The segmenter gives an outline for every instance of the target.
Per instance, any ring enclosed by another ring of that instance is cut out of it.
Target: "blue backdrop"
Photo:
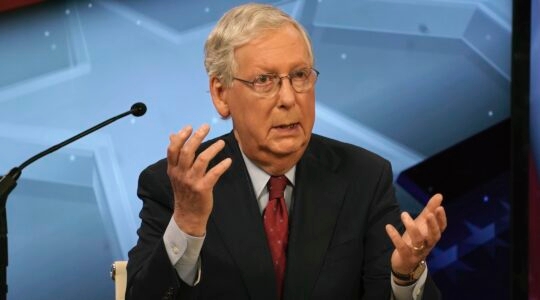
[[[143,118],[128,117],[35,163],[25,170],[8,202],[9,240],[8,299],[113,299],[113,285],[108,276],[110,262],[127,258],[127,253],[136,241],[140,203],[135,194],[138,174],[147,165],[165,156],[169,134],[186,125],[212,124],[211,138],[231,130],[231,122],[221,120],[213,108],[208,91],[208,81],[203,65],[203,44],[213,25],[226,10],[245,1],[51,1],[0,15],[0,173],[4,173],[36,153],[109,117],[129,109],[133,102],[144,101],[149,109]],[[317,114],[315,132],[358,145],[378,153],[392,162],[395,175],[509,117],[510,88],[511,0],[427,1],[378,0],[300,1],[266,1],[280,7],[303,23],[312,37],[316,58],[316,67],[321,73],[317,87]],[[397,195],[404,209],[417,213],[420,203],[397,185]]]

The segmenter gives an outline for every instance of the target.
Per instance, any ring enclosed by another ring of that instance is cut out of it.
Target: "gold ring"
[[[422,251],[425,247],[425,241],[423,241],[420,246],[414,246],[413,244],[412,249],[417,252],[422,252]]]

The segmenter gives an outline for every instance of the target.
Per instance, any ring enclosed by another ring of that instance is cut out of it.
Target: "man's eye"
[[[309,70],[305,69],[304,70],[300,70],[292,72],[290,76],[294,79],[304,79],[308,78],[309,74]]]
[[[272,81],[273,76],[271,75],[260,75],[256,77],[254,81],[254,84],[259,85],[263,85],[271,83]]]

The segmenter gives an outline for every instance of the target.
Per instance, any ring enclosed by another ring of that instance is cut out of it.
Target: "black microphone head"
[[[147,108],[145,104],[141,102],[136,102],[138,103],[133,104],[130,111],[131,111],[131,114],[137,117],[139,117],[145,114],[147,110]]]

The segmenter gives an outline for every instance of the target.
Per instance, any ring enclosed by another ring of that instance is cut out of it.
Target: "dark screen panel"
[[[538,0],[532,0],[531,7],[531,20],[530,79],[530,128],[532,152],[530,161],[529,184],[529,264],[530,268],[529,273],[529,299],[540,299],[540,256],[537,254],[540,253],[540,178],[538,174],[540,167],[540,66],[540,5]]]
[[[512,279],[512,299],[528,299],[530,283],[529,278],[529,213],[530,209],[529,196],[529,179],[531,150],[530,143],[530,97],[529,93],[530,87],[530,66],[531,1],[514,1],[513,12],[512,65],[512,118],[513,122],[512,131],[512,198],[511,203]]]

